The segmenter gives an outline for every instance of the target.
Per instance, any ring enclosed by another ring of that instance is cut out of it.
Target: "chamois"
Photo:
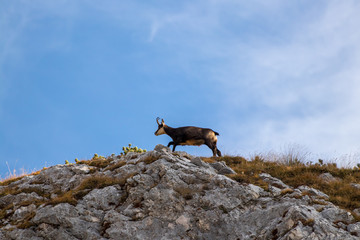
[[[169,142],[167,147],[170,147],[170,145],[174,145],[172,151],[175,151],[176,145],[194,145],[199,146],[203,144],[207,145],[211,149],[213,153],[214,158],[217,154],[221,158],[221,152],[217,148],[216,143],[217,145],[217,139],[216,135],[220,134],[208,128],[202,128],[190,126],[184,127],[174,128],[170,127],[165,124],[163,118],[160,124],[159,121],[159,116],[156,120],[158,128],[154,135],[158,136],[164,134],[166,134],[172,138],[172,141]]]

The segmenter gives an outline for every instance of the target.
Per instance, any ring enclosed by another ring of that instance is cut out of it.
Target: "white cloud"
[[[247,127],[238,123],[242,121],[236,115],[232,115],[230,128],[239,129],[238,137],[247,139],[233,143],[238,147],[243,146],[253,149],[266,146],[272,148],[280,146],[288,142],[296,142],[310,147],[312,151],[327,153],[332,152],[337,152],[341,154],[358,151],[360,147],[358,140],[360,136],[360,128],[358,124],[360,117],[358,106],[360,99],[360,71],[358,67],[360,62],[360,32],[356,30],[360,22],[360,18],[356,10],[359,6],[359,2],[351,1],[341,2],[332,0],[312,22],[304,22],[301,26],[301,31],[292,33],[289,43],[282,44],[268,44],[258,45],[256,49],[240,47],[237,52],[243,51],[251,60],[252,69],[245,70],[246,84],[233,84],[236,78],[231,78],[231,75],[239,75],[235,68],[220,79],[227,85],[234,88],[233,93],[229,98],[230,106],[234,106],[234,102],[247,101],[241,106],[261,104],[266,111],[275,113],[275,116],[266,113],[258,115],[249,113],[256,119],[245,121],[251,131],[247,131],[245,136],[240,132]],[[232,64],[238,65],[242,64],[234,58]],[[256,97],[246,101],[246,96],[256,95]],[[227,114],[231,114],[232,108],[225,110]],[[243,90],[244,95],[235,93]]]

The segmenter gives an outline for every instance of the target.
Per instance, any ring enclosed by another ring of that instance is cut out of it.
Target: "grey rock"
[[[70,165],[70,169],[76,174],[87,174],[91,171],[90,170],[95,168],[96,167],[92,167],[84,164],[73,164],[75,165]]]
[[[115,208],[116,204],[118,204],[118,203],[123,195],[122,191],[119,191],[116,187],[112,186],[111,186],[100,189],[94,189],[83,198],[83,203],[86,207],[88,209],[95,208],[103,210],[109,210]]]
[[[34,211],[35,211],[36,207],[34,204],[32,204],[28,206],[24,206],[19,208],[15,210],[11,218],[13,220],[20,220]]]
[[[360,216],[360,208],[356,208],[358,209],[354,209],[353,212],[354,213],[359,216]]]
[[[223,162],[209,164],[180,152],[173,153],[170,149],[158,144],[153,151],[142,153],[130,153],[118,159],[113,160],[112,165],[124,160],[127,165],[106,169],[97,169],[97,173],[92,173],[91,168],[85,165],[60,165],[48,168],[36,176],[16,181],[10,187],[25,189],[35,186],[36,192],[27,193],[23,192],[0,197],[0,203],[4,207],[11,203],[17,203],[6,211],[5,217],[1,220],[0,239],[97,239],[231,239],[343,239],[358,239],[360,226],[349,213],[328,202],[328,196],[320,191],[304,186],[292,189],[280,180],[264,173],[259,176],[270,185],[269,191],[252,184],[241,184],[223,175],[234,172]],[[117,179],[119,183],[88,189],[84,195],[71,204],[65,202],[54,205],[45,204],[51,199],[66,193],[70,196],[85,177],[91,179],[95,174]],[[24,229],[19,228],[18,223],[26,217],[30,225]],[[44,204],[22,204],[24,199],[28,201],[44,201]],[[43,186],[47,195],[41,196],[37,194]],[[292,190],[286,194],[281,194],[283,190],[288,188]]]
[[[316,189],[308,187],[309,186],[301,186],[297,188],[304,193],[304,192],[307,193],[316,198],[327,199],[329,199],[329,196],[326,194]]]
[[[336,181],[340,180],[334,177],[329,173],[323,173],[318,176],[318,177],[323,181],[327,183],[333,182]]]
[[[0,235],[0,239],[21,239],[38,240],[42,240],[43,238],[37,236],[37,235],[33,230],[27,229],[14,229],[9,233],[7,237],[1,238],[1,233]]]
[[[4,233],[3,235],[3,230],[0,229],[0,240],[5,240],[6,239]]]
[[[190,159],[190,160],[194,158],[194,156],[187,153],[188,152],[182,151],[175,151],[177,152],[173,153],[181,158],[185,158]]]
[[[211,163],[210,164],[213,168],[217,170],[218,174],[223,174],[221,175],[230,174],[235,174],[236,172],[229,167],[228,167],[224,161],[219,162]]]
[[[10,204],[12,204],[16,206],[23,202],[32,202],[41,201],[45,199],[34,192],[28,193],[26,193],[20,192],[19,194],[15,195],[7,195],[3,197],[0,198],[0,207],[5,207]]]
[[[203,161],[202,161],[200,157],[196,157],[196,158],[191,159],[191,162],[196,165],[200,167],[209,168],[211,167],[209,164]]]
[[[262,173],[258,175],[262,178],[263,182],[264,181],[275,187],[282,189],[291,189],[288,185],[284,184],[281,180],[273,177],[269,174],[265,173]]]
[[[75,187],[68,184],[71,179],[75,174],[76,173],[71,170],[71,165],[56,165],[52,167],[50,167],[42,171],[41,172],[38,176],[46,185],[50,185],[53,186],[53,189],[59,189],[63,192],[68,191],[71,187]],[[80,180],[81,175],[77,175],[78,180]]]
[[[328,220],[332,222],[342,222],[348,224],[350,224],[354,219],[350,212],[348,212],[342,209],[336,208],[327,208],[321,212],[321,215]]]
[[[354,183],[349,184],[354,188],[359,189],[360,189],[360,184]]]
[[[274,196],[278,196],[281,195],[282,190],[279,188],[272,186],[271,187],[270,185],[269,190]]]
[[[347,231],[351,233],[353,235],[360,237],[360,223],[358,222],[354,224],[349,224],[347,227]]]
[[[159,144],[155,146],[154,151],[165,153],[170,153],[171,151],[172,150],[168,147],[164,146],[160,144]]]
[[[79,215],[75,207],[67,203],[61,203],[59,204],[54,206],[54,207],[49,205],[38,209],[35,216],[34,215],[33,221],[34,223],[39,224],[44,223],[54,225],[61,225],[68,226],[70,225],[69,220],[69,218],[78,217]]]

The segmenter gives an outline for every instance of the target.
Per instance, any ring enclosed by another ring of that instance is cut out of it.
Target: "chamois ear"
[[[164,121],[163,118],[161,124],[164,124]]]

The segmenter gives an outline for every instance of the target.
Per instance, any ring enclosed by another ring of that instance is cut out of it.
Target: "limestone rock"
[[[324,181],[324,182],[328,183],[340,180],[334,177],[329,173],[323,173],[318,176],[318,177]]]
[[[359,189],[360,189],[360,184],[354,183],[349,184],[354,188]]]
[[[157,145],[154,151],[143,153],[130,153],[120,158],[111,159],[108,167],[92,167],[85,165],[58,165],[44,170],[38,175],[24,178],[0,188],[0,205],[3,210],[0,221],[0,239],[29,239],[33,240],[52,239],[159,239],[306,239],[360,239],[360,223],[356,223],[352,215],[328,202],[329,197],[320,191],[306,186],[292,188],[267,173],[259,174],[262,179],[269,184],[268,192],[254,184],[241,184],[223,175],[235,172],[223,162],[208,164],[197,158],[182,152],[173,152],[165,146]]]
[[[290,187],[282,182],[281,180],[273,177],[269,174],[265,173],[262,173],[258,175],[262,178],[262,180],[268,183],[272,186],[276,187],[280,189],[290,189]]]
[[[211,163],[210,164],[213,168],[217,170],[218,173],[223,175],[228,174],[235,174],[236,172],[226,165],[226,163],[222,161],[223,162],[219,162]]]

